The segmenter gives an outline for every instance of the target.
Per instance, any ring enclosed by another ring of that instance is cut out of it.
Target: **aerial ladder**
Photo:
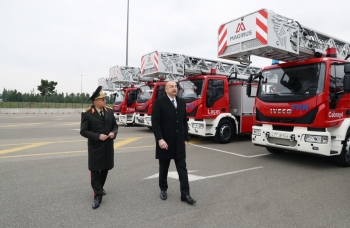
[[[261,69],[257,67],[243,65],[186,55],[167,52],[154,51],[142,57],[141,62],[141,76],[160,78],[169,80],[178,79],[178,96],[186,101],[186,108],[188,120],[189,133],[195,135],[206,137],[214,137],[215,140],[221,143],[229,143],[237,134],[244,133],[251,133],[253,105],[254,99],[245,96],[246,91],[246,81],[251,74],[257,74]]]
[[[250,56],[254,55],[281,61],[288,62],[308,59],[318,57],[326,56],[328,48],[335,48],[336,55],[340,58],[346,58],[350,53],[349,42],[344,41],[300,24],[298,21],[275,13],[274,11],[266,9],[261,9],[221,25],[218,32],[218,57],[237,61],[243,64],[251,64]]]
[[[252,144],[262,146],[272,153],[283,153],[287,151],[293,151],[333,157],[336,162],[343,166],[350,166],[350,64],[347,59],[350,55],[350,43],[303,25],[296,20],[277,14],[269,9],[262,9],[230,21],[220,26],[218,34],[218,57],[237,61],[246,65],[251,64],[250,55],[256,55],[274,60],[273,65],[265,67],[259,74],[252,76],[248,79],[247,93],[248,97],[255,96],[254,115],[254,125],[252,129]],[[259,79],[259,85],[258,90],[254,92],[250,90],[252,79]]]
[[[162,78],[170,80],[177,80],[185,78],[192,75],[201,73],[206,74],[211,73],[211,69],[216,69],[217,74],[229,76],[233,74],[239,75],[244,78],[248,78],[251,73],[256,73],[262,68],[253,67],[231,63],[218,60],[207,59],[188,55],[165,52],[154,51],[146,55],[141,58],[141,77],[149,77]]]

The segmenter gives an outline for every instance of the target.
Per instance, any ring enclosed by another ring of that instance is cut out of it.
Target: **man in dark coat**
[[[173,81],[168,81],[165,87],[167,96],[159,98],[155,101],[152,112],[152,128],[155,136],[156,144],[156,159],[159,159],[159,184],[161,192],[159,197],[163,200],[167,200],[167,190],[168,186],[167,181],[168,170],[171,159],[174,159],[177,171],[179,176],[181,195],[181,200],[190,204],[197,202],[190,197],[189,189],[188,175],[186,167],[186,147],[189,140],[186,113],[186,104],[184,100],[176,96],[177,92],[177,84]]]
[[[102,201],[102,196],[106,194],[105,190],[103,189],[109,169],[110,171],[114,166],[114,140],[117,134],[118,128],[112,109],[106,106],[105,94],[102,92],[102,88],[100,85],[89,99],[93,102],[93,105],[81,114],[81,124],[80,133],[83,137],[88,138],[88,167],[91,172],[91,185],[94,192],[94,201],[91,208],[97,209]]]

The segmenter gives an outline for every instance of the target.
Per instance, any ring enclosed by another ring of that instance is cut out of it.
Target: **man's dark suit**
[[[104,117],[99,114],[94,106],[92,106],[81,114],[81,124],[80,133],[83,137],[88,138],[88,167],[91,172],[91,184],[94,191],[95,195],[102,196],[103,192],[103,186],[105,182],[107,176],[108,170],[111,170],[114,166],[114,143],[113,139],[108,138],[108,139],[102,142],[99,138],[101,133],[107,135],[111,132],[115,133],[114,134],[114,140],[116,138],[118,127],[112,109],[107,107],[103,109]]]
[[[168,187],[167,182],[167,177],[170,160],[174,158],[180,181],[181,195],[184,196],[189,195],[189,188],[188,177],[185,158],[186,158],[186,154],[185,141],[189,141],[188,130],[186,115],[186,104],[183,99],[176,97],[177,109],[174,106],[167,95],[163,97],[159,98],[155,101],[152,112],[152,128],[155,136],[156,144],[156,159],[159,159],[160,168],[159,173],[159,183],[161,191],[166,191]],[[168,150],[160,148],[158,141],[162,139],[168,144]]]

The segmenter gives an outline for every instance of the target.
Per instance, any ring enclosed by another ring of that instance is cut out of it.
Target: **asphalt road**
[[[180,189],[174,162],[170,165],[168,197],[166,201],[159,200],[158,173],[158,162],[155,158],[153,133],[146,128],[138,126],[125,127],[121,126],[115,143],[115,168],[109,172],[105,188],[107,194],[98,210],[92,210],[93,193],[90,184],[90,175],[87,165],[87,140],[79,135],[80,114],[61,115],[57,114],[15,115],[2,114],[0,121],[0,227],[164,227],[328,227],[350,227],[350,169],[336,166],[327,158],[288,153],[281,155],[269,154],[264,148],[252,146],[249,136],[243,136],[227,145],[216,144],[209,138],[193,137],[187,149],[187,166],[189,173],[191,196],[198,201],[192,206],[180,201]]]

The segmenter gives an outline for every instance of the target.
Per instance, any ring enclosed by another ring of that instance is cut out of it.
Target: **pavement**
[[[92,210],[93,194],[90,184],[90,175],[87,164],[87,140],[79,134],[80,114],[18,114],[0,116],[0,227],[182,227],[341,227],[350,227],[350,169],[337,166],[331,162],[330,158],[291,153],[277,155],[268,153],[265,148],[252,146],[249,136],[242,136],[228,144],[217,144],[211,138],[191,137],[191,142],[187,148],[187,166],[189,173],[191,196],[198,202],[193,206],[180,201],[180,187],[174,161],[170,165],[168,181],[168,198],[165,202],[159,198],[158,176],[158,162],[155,158],[155,142],[152,131],[142,126],[121,126],[115,143],[115,167],[109,172],[105,186],[106,193],[98,210]]]

